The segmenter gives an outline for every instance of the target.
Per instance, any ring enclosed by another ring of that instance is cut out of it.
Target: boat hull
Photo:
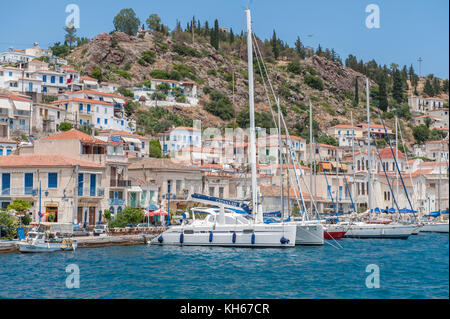
[[[181,226],[173,226],[159,236],[153,239],[149,244],[162,245],[191,246],[211,246],[234,247],[274,247],[278,248],[291,247],[295,247],[296,231],[296,225],[265,225],[261,224],[250,227],[247,225],[243,227],[239,225],[235,227],[225,226],[218,226],[214,227],[210,226],[196,227],[195,231],[188,227],[184,228]]]
[[[324,245],[324,229],[322,225],[318,224],[296,224],[296,236],[295,245]]]
[[[17,243],[18,248],[21,253],[43,253],[47,252],[66,251],[74,251],[77,247],[77,242],[73,242],[71,245],[56,243],[41,243],[37,244],[22,242],[24,243],[18,242],[20,243]]]
[[[449,224],[447,223],[431,223],[429,224],[425,224],[421,227],[420,232],[430,232],[445,233],[449,233]]]
[[[406,239],[413,233],[417,226],[400,225],[384,224],[365,224],[361,225],[351,225],[348,230],[344,237],[345,238],[358,238],[363,239],[367,238],[388,239]]]

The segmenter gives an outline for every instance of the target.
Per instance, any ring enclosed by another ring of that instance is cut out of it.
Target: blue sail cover
[[[436,212],[431,212],[430,214],[423,216],[426,217],[439,217],[441,213],[438,211],[434,211]]]
[[[446,211],[441,211],[441,214],[449,214],[449,210],[444,210]]]
[[[273,217],[277,217],[281,218],[281,211],[276,211],[272,212],[267,212],[263,213],[263,217],[268,217],[266,218]]]

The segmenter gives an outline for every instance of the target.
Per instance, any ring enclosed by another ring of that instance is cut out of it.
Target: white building
[[[0,156],[7,156],[12,155],[12,154],[17,147],[17,145],[16,141],[0,137]]]
[[[168,132],[163,133],[160,139],[162,150],[163,155],[169,155],[169,152],[174,151],[174,152],[186,147],[193,146],[199,148],[202,144],[202,133],[200,129],[189,127],[178,127],[170,129]]]
[[[429,98],[417,96],[412,96],[408,98],[408,103],[411,109],[411,111],[415,112],[424,113],[427,111],[433,110],[437,108],[441,108],[443,107],[445,102],[443,99],[437,98]]]

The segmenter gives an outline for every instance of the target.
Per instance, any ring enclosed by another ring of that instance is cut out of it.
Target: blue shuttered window
[[[24,176],[24,182],[25,190],[25,194],[32,194],[33,190],[33,173],[25,173]]]
[[[57,188],[58,184],[57,180],[58,174],[56,173],[48,173],[48,188]]]

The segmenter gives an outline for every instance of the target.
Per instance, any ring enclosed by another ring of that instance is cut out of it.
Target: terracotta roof
[[[300,165],[300,168],[304,170],[308,170],[311,168],[304,166]],[[272,166],[276,168],[276,169],[280,169],[280,164],[275,164]],[[294,169],[294,165],[290,164],[289,167],[289,169]],[[287,165],[285,164],[283,164],[283,169],[287,169]]]
[[[99,81],[97,79],[87,76],[81,76],[80,78],[83,80],[95,81]]]
[[[444,166],[448,165],[444,162],[423,162],[419,164],[421,165],[419,166],[423,167],[427,167],[440,166],[438,165],[442,166]]]
[[[438,140],[436,141],[428,141],[424,143],[426,144],[447,144],[450,142],[446,140]]]
[[[132,169],[140,169],[144,168],[149,169],[166,169],[187,170],[185,169],[198,171],[200,169],[198,168],[192,167],[184,165],[178,162],[174,159],[164,159],[148,158],[144,158],[129,165],[129,170]]]
[[[353,126],[345,124],[339,124],[341,125],[336,125],[331,127],[332,129],[335,128],[349,128],[356,129],[360,129],[360,127]]]
[[[123,96],[111,93],[106,93],[98,91],[84,89],[84,90],[69,92],[67,92],[59,95],[73,95],[82,93],[98,95],[105,96],[117,97],[118,98],[124,99],[126,97],[123,97]]]
[[[383,125],[371,123],[370,126],[372,128],[377,128],[384,129]],[[361,123],[357,125],[361,127],[366,127],[368,126],[367,123]],[[389,130],[390,130],[390,128],[386,126],[386,129]]]
[[[13,155],[7,156],[0,157],[0,166],[3,167],[73,167],[77,165],[81,167],[88,168],[104,168],[104,166],[89,162],[85,161],[78,160],[71,158],[59,155]]]
[[[397,150],[394,146],[392,149],[392,151],[391,151],[390,147],[387,147],[379,151],[379,154],[382,159],[385,158],[393,158],[392,152],[397,155]],[[398,151],[398,158],[404,159],[406,158],[404,154],[399,150]]]
[[[75,129],[71,129],[71,130],[63,132],[50,136],[41,139],[46,140],[79,140],[84,143],[97,144],[108,144],[108,143],[99,139],[93,137],[89,135]]]
[[[65,112],[66,112],[66,110],[59,107],[58,106],[49,104],[36,103],[32,106],[35,107],[45,107],[54,109],[59,110]]]
[[[12,100],[21,101],[32,102],[32,100],[28,98],[21,97],[10,93],[10,94],[3,95],[3,93],[0,93],[0,98],[7,98]]]
[[[60,104],[70,102],[80,102],[93,104],[113,106],[113,104],[103,101],[93,100],[89,99],[75,98],[70,98],[68,99],[63,99],[57,100],[52,102],[52,104]]]

